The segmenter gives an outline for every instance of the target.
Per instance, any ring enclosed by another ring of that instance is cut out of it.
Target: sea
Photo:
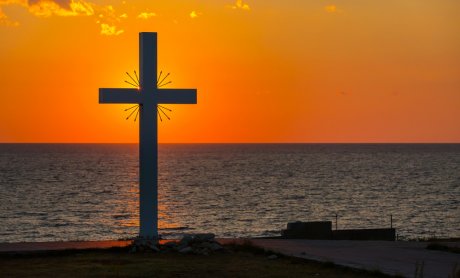
[[[164,238],[177,238],[184,234],[208,232],[220,237],[262,237],[279,235],[290,221],[332,221],[333,229],[376,228],[395,227],[399,239],[414,239],[460,237],[460,144],[159,144],[159,233]],[[0,144],[0,242],[27,242],[126,239],[137,236],[139,223],[138,182],[138,144]]]

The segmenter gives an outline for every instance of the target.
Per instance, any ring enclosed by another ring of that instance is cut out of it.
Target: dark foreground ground
[[[37,253],[17,254],[0,254],[0,277],[143,277],[147,276],[152,277],[346,277],[389,277],[377,272],[368,272],[337,266],[331,263],[321,263],[295,258],[278,255],[276,259],[268,259],[271,254],[252,246],[227,246],[227,252],[220,252],[205,256],[189,254],[169,253],[162,254],[150,253],[129,253],[127,248],[114,248],[102,250],[82,250],[50,251]]]

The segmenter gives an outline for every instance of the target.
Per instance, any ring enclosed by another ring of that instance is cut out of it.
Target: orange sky
[[[138,70],[138,31],[159,32],[159,69],[171,72],[172,88],[198,88],[198,105],[170,105],[172,120],[160,123],[159,138],[163,142],[460,142],[460,0],[445,0],[329,1],[323,0],[299,1],[246,0],[156,1],[0,0],[0,142],[138,142],[138,122],[126,121],[128,105],[98,105],[98,87],[127,87],[125,71]]]

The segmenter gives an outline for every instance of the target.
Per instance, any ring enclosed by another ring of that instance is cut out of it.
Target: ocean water
[[[390,226],[390,214],[399,238],[448,237],[460,237],[460,144],[162,144],[159,148],[159,194],[160,234],[164,237],[177,237],[184,233],[212,232],[221,237],[275,236],[291,221],[332,220],[334,226],[337,213],[339,229],[354,228],[377,228]],[[135,144],[0,144],[0,242],[116,239],[134,237],[138,231],[138,150]]]

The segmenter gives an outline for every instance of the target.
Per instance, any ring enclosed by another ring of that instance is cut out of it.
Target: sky
[[[138,32],[158,32],[159,71],[170,72],[170,88],[198,88],[198,105],[167,105],[171,119],[159,123],[159,142],[164,143],[289,143],[337,143],[460,142],[460,0],[292,0],[288,1],[262,0],[140,0],[134,1],[102,0],[0,0],[0,142],[125,143],[138,143],[138,122],[126,119],[130,105],[98,104],[98,87],[129,87],[127,73],[138,69]]]

